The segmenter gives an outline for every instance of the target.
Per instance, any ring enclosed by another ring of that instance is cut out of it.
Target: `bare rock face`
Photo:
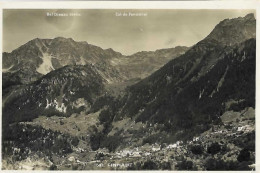
[[[221,44],[226,45],[232,45],[243,42],[244,41],[251,38],[255,38],[256,36],[256,20],[253,13],[250,14],[246,15],[245,17],[241,17],[232,19],[226,19],[220,22],[214,29],[206,38],[207,39],[213,39],[219,41]]]

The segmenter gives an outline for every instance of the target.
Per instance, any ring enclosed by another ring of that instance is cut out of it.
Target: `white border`
[[[237,1],[149,1],[151,2],[143,1],[83,1],[77,1],[55,2],[46,2],[42,1],[36,2],[27,2],[29,1],[23,2],[0,2],[1,8],[8,9],[13,9],[11,8],[20,9],[30,8],[43,9],[45,8],[52,9],[62,8],[67,9],[132,9],[189,9],[255,9],[257,4],[259,5],[259,2],[255,1],[243,1],[239,0]]]
[[[3,17],[2,15],[3,9],[256,9],[256,15],[257,23],[256,30],[257,39],[256,48],[256,169],[255,173],[260,171],[260,134],[259,128],[260,122],[260,118],[257,116],[260,112],[259,108],[260,104],[259,100],[260,96],[260,70],[259,66],[260,62],[259,58],[260,48],[259,40],[260,24],[258,20],[260,20],[260,1],[239,1],[234,1],[149,1],[102,1],[79,1],[49,2],[51,1],[45,2],[41,1],[33,2],[0,2],[0,19],[1,37],[3,32],[2,23]],[[228,171],[229,173],[246,172],[254,172],[252,171]],[[0,55],[0,69],[2,69],[2,53]],[[0,39],[0,52],[2,52],[2,43],[2,39]],[[17,172],[13,171],[0,170],[0,172]],[[61,171],[66,173],[69,172],[81,172],[79,171]],[[2,131],[2,123],[0,125],[0,135]],[[189,171],[177,171],[181,173],[184,172],[191,172]],[[2,103],[2,96],[0,99],[0,106]],[[214,173],[224,172],[222,171],[214,171]],[[89,172],[101,172],[99,171],[86,171]],[[0,107],[1,115],[2,113],[2,107]],[[2,86],[2,80],[0,81],[0,85]],[[36,171],[24,171],[26,172],[34,172]],[[2,90],[0,90],[0,94],[2,95]],[[124,171],[122,171],[115,171],[120,173]],[[153,171],[156,172],[163,172],[161,171]],[[203,172],[210,172],[208,171],[200,171]],[[2,71],[0,77],[2,78]],[[0,144],[2,140],[0,137]],[[0,164],[2,168],[2,161]],[[18,172],[25,172],[23,171],[17,171]],[[135,172],[133,171],[126,171],[129,172]],[[175,170],[170,172],[176,172]],[[1,117],[1,122],[2,122],[2,116]],[[144,171],[138,171],[141,172],[146,172]],[[1,154],[0,157],[1,160]]]

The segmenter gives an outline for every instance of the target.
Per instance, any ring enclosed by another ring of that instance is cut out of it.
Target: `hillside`
[[[79,65],[75,66],[66,66],[57,70],[51,72],[34,82],[29,85],[23,85],[17,88],[12,89],[4,95],[3,108],[3,123],[8,124],[12,122],[17,122],[21,121],[30,120],[37,117],[41,115],[48,115],[46,116],[56,115],[69,116],[73,113],[79,112],[90,107],[93,103],[96,98],[104,92],[104,86],[106,82],[98,73],[95,67],[90,65]]]
[[[255,84],[255,39],[247,40],[249,37],[254,38],[255,34],[242,36],[238,43],[230,46],[213,38],[218,31],[222,33],[221,27],[225,28],[228,25],[235,29],[237,22],[240,27],[237,35],[239,35],[243,29],[246,30],[255,26],[255,20],[246,16],[247,17],[227,20],[218,24],[208,37],[198,43],[190,49],[183,55],[171,61],[150,76],[136,84],[129,87],[128,91],[124,98],[125,102],[124,106],[117,115],[119,119],[125,116],[134,117],[138,120],[145,121],[151,120],[155,123],[159,123],[172,122],[171,126],[176,126],[191,127],[191,123],[197,124],[196,122],[203,124],[211,121],[222,114],[225,109],[222,105],[231,100],[235,101],[242,100],[246,106],[254,106]],[[218,38],[222,38],[228,40],[230,36],[225,34]],[[232,38],[237,34],[233,32]],[[243,92],[247,89],[248,93]]]

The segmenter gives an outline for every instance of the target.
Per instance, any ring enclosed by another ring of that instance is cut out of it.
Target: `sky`
[[[90,44],[98,46],[104,49],[111,48],[125,55],[129,55],[141,51],[151,51],[164,48],[169,48],[177,46],[192,46],[207,36],[219,22],[225,19],[230,18],[242,17],[249,13],[256,12],[253,10],[180,10],[175,9],[171,10],[161,9],[143,10],[123,9],[95,9],[73,10],[24,9],[5,9],[3,12],[3,52],[10,52],[29,41],[35,38],[49,38],[62,37],[71,38],[77,41],[86,41]],[[68,16],[47,16],[47,13],[51,14],[68,15]],[[141,16],[129,16],[129,13],[134,14],[141,14]],[[123,15],[124,12],[127,16],[117,16],[121,13]],[[74,13],[75,16],[69,16]]]

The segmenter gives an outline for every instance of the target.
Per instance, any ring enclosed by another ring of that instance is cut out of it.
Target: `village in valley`
[[[91,169],[114,169],[118,170],[131,169],[138,163],[144,163],[148,160],[151,160],[158,165],[162,163],[165,167],[161,169],[176,170],[180,170],[186,168],[181,168],[181,164],[184,160],[191,163],[186,169],[195,170],[206,170],[205,165],[207,160],[214,159],[219,159],[230,162],[237,162],[237,158],[242,147],[235,143],[242,139],[243,139],[248,135],[254,134],[255,128],[254,120],[246,114],[244,117],[234,122],[226,120],[226,124],[213,126],[212,128],[199,136],[195,137],[190,141],[183,142],[182,140],[172,144],[148,144],[138,147],[128,147],[110,154],[107,149],[100,149],[94,152],[93,153],[95,159],[86,163],[80,161],[78,155],[76,154],[69,157],[70,162],[81,164]],[[214,154],[214,147],[212,154],[208,148],[216,143],[219,144],[219,152],[217,148]],[[201,146],[201,152],[192,151],[192,146]],[[255,152],[250,152],[251,159],[254,160],[255,156]],[[249,168],[254,169],[255,165],[253,163]],[[223,119],[225,122],[225,119],[227,115]],[[247,140],[242,142],[248,142]]]
[[[13,162],[17,169],[48,169],[69,170],[73,169],[86,170],[124,170],[147,169],[185,170],[209,170],[215,168],[210,168],[211,164],[209,163],[215,161],[217,165],[219,160],[224,163],[228,162],[229,163],[237,164],[240,151],[245,148],[252,148],[252,151],[248,150],[249,158],[244,161],[251,162],[250,169],[254,169],[254,165],[255,153],[253,149],[254,147],[254,135],[255,131],[254,110],[250,108],[241,113],[231,112],[227,112],[221,117],[223,124],[221,125],[213,125],[211,128],[200,135],[195,137],[191,140],[183,141],[179,141],[170,144],[162,143],[161,144],[157,143],[152,144],[146,143],[138,146],[132,145],[129,141],[129,146],[122,148],[121,147],[110,153],[107,148],[100,148],[96,151],[92,151],[83,140],[78,141],[78,145],[72,146],[72,150],[69,154],[56,155],[48,156],[47,157],[43,151],[31,152],[29,148],[26,148],[29,157],[25,160]],[[13,146],[13,156],[18,155],[22,150]],[[28,122],[19,124],[24,124],[38,125]],[[47,139],[43,138],[43,143],[46,143]]]

